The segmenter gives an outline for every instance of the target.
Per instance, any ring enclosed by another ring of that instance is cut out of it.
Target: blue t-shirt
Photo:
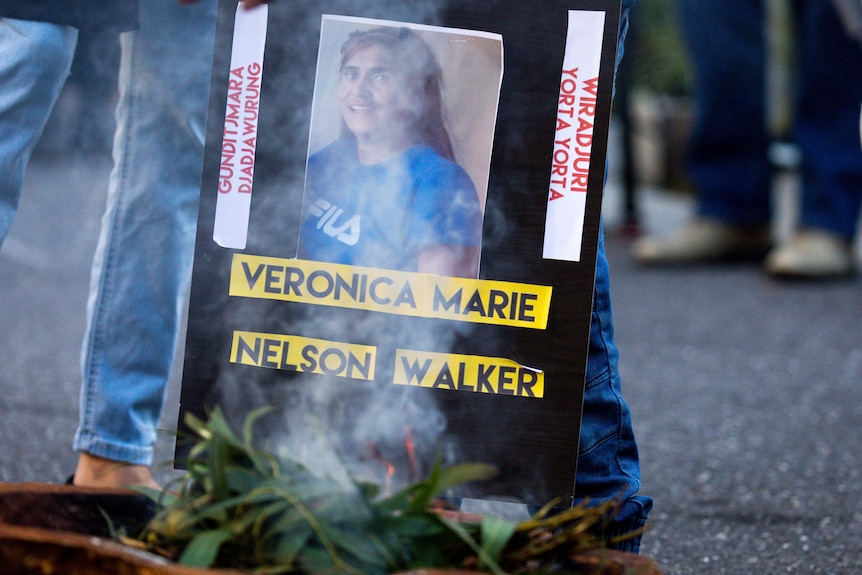
[[[481,238],[482,212],[473,183],[459,165],[438,155],[430,146],[413,147],[391,159],[374,165],[363,165],[358,160],[356,141],[341,138],[310,157],[307,169],[303,219],[300,232],[298,257],[302,259],[405,271],[417,271],[418,255],[423,247],[436,244],[460,247],[479,246]]]

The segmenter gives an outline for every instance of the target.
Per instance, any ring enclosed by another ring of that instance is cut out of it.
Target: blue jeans
[[[689,175],[698,191],[700,214],[743,225],[768,224],[771,216],[770,189],[772,170],[766,151],[771,137],[767,129],[765,88],[766,68],[763,2],[759,0],[681,0],[679,6],[683,29],[695,70],[695,91],[698,113],[691,140]],[[802,188],[801,225],[824,229],[850,238],[854,236],[862,202],[862,153],[859,142],[859,108],[862,97],[862,48],[844,32],[831,2],[820,0],[796,0],[792,3],[797,27],[793,139],[802,153]]]
[[[86,333],[81,355],[83,381],[81,390],[79,426],[74,439],[74,448],[100,457],[137,464],[150,464],[190,275],[205,135],[205,126],[215,26],[216,2],[209,0],[184,7],[175,0],[146,0],[140,4],[141,29],[121,35],[120,99],[117,110],[117,131],[114,144],[114,168],[110,177],[108,199],[92,269]]]
[[[630,410],[621,392],[621,383],[618,367],[618,351],[614,341],[614,333],[610,295],[610,278],[602,231],[600,229],[586,377],[575,490],[575,503],[586,498],[595,501],[619,499],[621,507],[613,522],[602,535],[607,537],[624,534],[643,527],[653,504],[651,497],[637,495],[641,485],[639,457],[633,430]],[[623,55],[623,46],[628,24],[629,9],[623,7],[617,61],[618,65]],[[641,538],[637,536],[614,546],[627,551],[638,552]]]
[[[0,246],[7,235],[17,210],[26,166],[69,73],[79,33],[73,28],[55,24],[0,18],[0,118],[0,218]]]
[[[644,526],[653,503],[651,498],[637,494],[641,486],[639,457],[629,408],[621,392],[621,383],[618,367],[618,351],[615,345],[609,282],[610,278],[603,237],[600,233],[586,378],[575,489],[575,504],[588,497],[593,502],[618,499],[621,505],[613,523],[603,534],[608,537],[631,532]],[[621,542],[616,548],[634,552],[639,550],[640,536]]]

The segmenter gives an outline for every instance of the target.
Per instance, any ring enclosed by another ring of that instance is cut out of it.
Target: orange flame
[[[418,480],[418,471],[415,448],[415,444],[411,428],[409,426],[405,426],[405,433],[406,437],[405,442],[405,448],[410,469],[411,477],[414,481]]]

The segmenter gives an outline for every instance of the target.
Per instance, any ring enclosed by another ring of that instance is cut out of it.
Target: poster
[[[433,463],[481,461],[495,465],[500,473],[490,481],[460,487],[452,495],[540,504],[556,499],[567,506],[574,489],[619,13],[618,2],[580,0],[532,5],[508,2],[389,2],[278,2],[248,11],[227,0],[220,4],[182,384],[180,418],[220,404],[237,425],[252,408],[274,406],[256,430],[262,446],[302,461],[323,474],[357,477],[394,487],[423,478]],[[178,462],[188,447],[178,441]]]

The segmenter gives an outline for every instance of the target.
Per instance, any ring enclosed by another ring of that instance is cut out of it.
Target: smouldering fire
[[[369,446],[371,454],[373,460],[379,463],[385,470],[382,482],[385,492],[389,492],[394,482],[398,468],[393,460],[384,455],[378,443],[372,441]],[[419,480],[419,471],[416,453],[415,439],[412,430],[409,426],[405,426],[404,457],[408,470],[410,483]]]
[[[405,442],[405,448],[407,455],[408,463],[410,468],[411,480],[416,482],[419,478],[419,476],[416,457],[415,446],[412,430],[409,426],[405,426],[405,433],[406,437]]]

